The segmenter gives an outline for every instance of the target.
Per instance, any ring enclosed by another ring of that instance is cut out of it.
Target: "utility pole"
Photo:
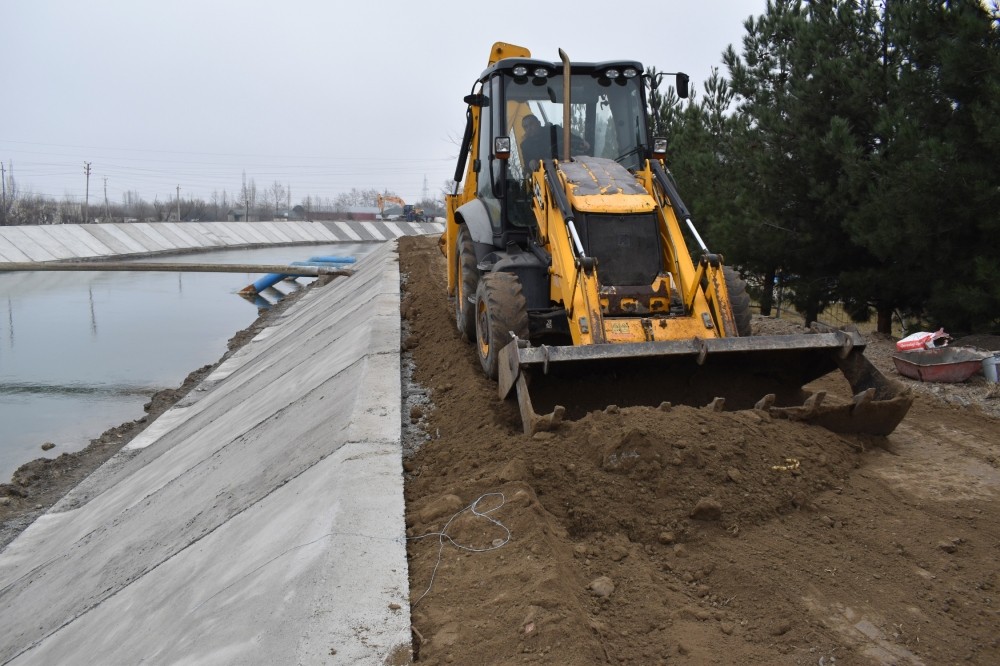
[[[0,203],[0,221],[0,225],[6,225],[7,220],[6,219],[6,177],[3,163],[0,161],[0,184],[2,184],[2,203]]]
[[[105,210],[105,221],[110,221],[110,217],[109,204],[107,194],[107,184],[108,178],[104,177],[104,188]]]
[[[177,192],[176,208],[177,210],[177,221],[179,222],[181,221],[180,212],[180,187],[178,184],[176,188]]]
[[[84,171],[86,178],[86,190],[84,208],[84,224],[89,222],[88,208],[89,204],[89,179],[91,172],[91,163],[84,161]]]

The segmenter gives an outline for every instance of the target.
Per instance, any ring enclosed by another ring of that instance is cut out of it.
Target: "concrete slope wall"
[[[364,664],[409,663],[410,629],[400,442],[399,331],[399,277],[395,243],[387,243],[359,263],[355,275],[309,291],[276,322],[213,372],[206,381],[9,545],[0,555],[0,664]]]
[[[443,223],[421,223],[377,221],[290,222],[222,222],[148,223],[26,226],[0,227],[0,262],[56,261],[214,249],[289,244],[384,241],[407,235],[440,234],[443,230]]]

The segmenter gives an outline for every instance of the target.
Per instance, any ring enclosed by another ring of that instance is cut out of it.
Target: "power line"
[[[378,163],[380,159],[367,156],[296,155],[278,155],[258,153],[230,153],[165,150],[138,148],[125,148],[102,146],[86,146],[70,144],[58,144],[22,141],[0,138],[0,143],[41,146],[56,148],[69,148],[83,150],[112,151],[201,156],[275,159],[327,160],[356,162],[369,162]],[[393,157],[394,162],[423,162],[450,161],[454,158],[417,158]],[[55,153],[37,153],[41,154],[57,154]]]

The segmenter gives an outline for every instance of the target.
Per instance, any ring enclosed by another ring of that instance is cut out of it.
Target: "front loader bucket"
[[[530,346],[516,338],[499,353],[499,393],[504,399],[516,389],[525,433],[554,428],[563,418],[576,419],[612,404],[622,407],[640,405],[657,406],[664,402],[697,406],[713,405],[733,409],[763,409],[777,417],[811,421],[838,432],[860,432],[884,436],[892,432],[908,411],[913,397],[885,377],[862,356],[865,342],[860,333],[824,327],[805,334],[572,346]],[[844,405],[822,405],[825,393],[818,393],[806,399],[802,386],[839,368],[851,386],[854,401]]]

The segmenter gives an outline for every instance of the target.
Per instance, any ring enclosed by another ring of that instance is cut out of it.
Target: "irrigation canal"
[[[52,457],[81,449],[108,428],[144,416],[143,406],[157,390],[178,387],[189,372],[217,360],[225,353],[228,340],[256,319],[259,307],[278,298],[272,291],[254,303],[236,294],[260,275],[236,273],[95,272],[30,272],[0,273],[0,483],[7,481],[19,465],[38,457]],[[264,264],[286,264],[318,255],[351,255],[360,260],[379,243],[339,243],[324,245],[290,245],[145,257],[134,261]],[[296,282],[281,282],[276,288],[287,293],[312,279],[300,277]],[[44,452],[40,446],[49,441],[56,447]]]

